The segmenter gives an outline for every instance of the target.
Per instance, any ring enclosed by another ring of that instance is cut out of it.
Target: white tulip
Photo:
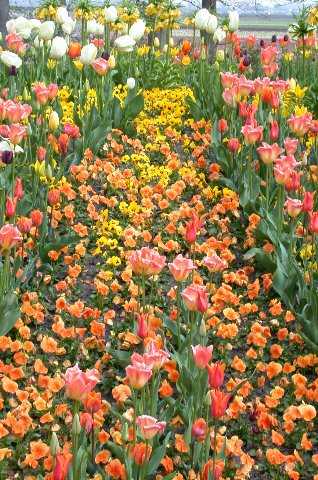
[[[140,40],[144,35],[146,26],[145,22],[141,19],[139,19],[132,25],[129,31],[129,36],[136,42]]]
[[[97,48],[94,44],[90,43],[90,44],[84,46],[81,51],[80,59],[79,59],[82,64],[85,65],[90,65],[95,59],[97,55]]]
[[[12,147],[8,141],[1,141],[0,144],[0,152],[11,151],[11,152],[13,151]]]
[[[68,12],[66,8],[67,7],[60,6],[62,7],[58,7],[56,13],[56,19],[57,23],[62,24],[66,22],[69,16]]]
[[[133,90],[135,88],[136,84],[136,82],[134,78],[130,77],[131,78],[128,78],[126,83],[127,87],[129,90]]]
[[[41,25],[41,21],[35,18],[31,19],[30,18],[29,24],[30,22],[31,29],[35,31],[39,30],[39,29]]]
[[[62,37],[58,36],[53,38],[50,51],[50,58],[55,59],[59,59],[63,57],[66,53],[68,48],[66,40]]]
[[[39,38],[40,39],[46,41],[50,40],[53,38],[55,30],[55,23],[52,21],[46,21],[41,24],[38,34]]]
[[[12,19],[6,22],[6,28],[9,34],[10,33],[16,33],[15,25],[15,21],[16,20]]]
[[[104,26],[102,24],[98,23],[97,22],[96,28],[96,32],[94,33],[98,36],[100,36],[104,35]]]
[[[209,19],[210,14],[208,10],[204,8],[202,9],[200,9],[196,14],[194,20],[195,27],[200,30],[205,30]]]
[[[0,55],[0,59],[6,66],[11,67],[20,68],[22,64],[22,61],[20,57],[14,53],[10,51],[5,50],[3,51],[2,51]]]
[[[106,23],[113,23],[117,20],[118,16],[117,10],[115,6],[111,6],[107,8],[105,8],[104,12]]]
[[[237,11],[231,11],[233,12],[229,12],[229,30],[232,32],[234,32],[238,30],[239,26],[239,15]]]
[[[24,17],[20,16],[20,17],[10,20],[6,23],[6,28],[7,26],[8,33],[15,33],[22,37],[22,38],[26,40],[30,37],[32,28],[30,21]]]
[[[74,30],[76,25],[76,21],[69,17],[68,18],[65,23],[63,23],[61,27],[63,31],[66,35],[70,36]]]
[[[122,52],[129,52],[133,51],[133,49],[136,43],[135,40],[128,35],[122,35],[115,40],[114,44],[117,49]]]
[[[43,40],[40,40],[38,36],[36,36],[34,40],[34,44],[35,48],[42,48],[43,46]]]
[[[222,28],[218,27],[215,32],[213,38],[214,42],[219,43],[220,43],[226,38],[226,34],[224,30]]]
[[[97,29],[97,23],[95,19],[92,19],[87,21],[87,33],[90,34],[95,34]]]
[[[212,34],[217,30],[218,22],[218,20],[216,16],[211,14],[210,13],[207,24],[205,29],[207,33]]]

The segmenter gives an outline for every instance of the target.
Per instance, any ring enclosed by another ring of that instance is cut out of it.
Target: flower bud
[[[127,79],[127,83],[126,84],[129,90],[133,90],[135,88],[136,84],[136,82],[134,78],[131,77]]]
[[[217,50],[216,55],[216,60],[219,62],[223,62],[225,57],[224,56],[224,51],[222,50]]]
[[[204,319],[202,317],[200,326],[199,331],[200,336],[205,337],[207,333],[206,326]]]
[[[49,118],[49,129],[52,131],[58,130],[57,129],[59,125],[59,117],[57,112],[56,111],[52,111]]]
[[[160,41],[158,37],[156,37],[155,36],[154,41],[153,43],[155,48],[159,48],[160,46]]]
[[[58,438],[55,432],[53,432],[52,435],[50,443],[50,455],[51,453],[52,457],[56,457],[60,450],[60,446],[59,443]]]
[[[211,401],[211,396],[210,391],[208,391],[205,397],[205,404],[208,406],[210,406],[212,402]]]
[[[75,414],[73,420],[72,429],[72,433],[75,437],[76,436],[80,435],[81,431],[81,426],[79,416],[78,414]]]

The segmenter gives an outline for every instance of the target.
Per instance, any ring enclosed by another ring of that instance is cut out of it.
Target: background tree
[[[202,0],[202,8],[205,8],[211,11],[211,12],[216,11],[216,0]]]
[[[5,35],[6,31],[6,23],[8,19],[9,15],[9,0],[0,0],[0,33],[1,31],[2,35]]]

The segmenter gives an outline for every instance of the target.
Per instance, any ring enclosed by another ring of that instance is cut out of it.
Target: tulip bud
[[[205,404],[208,406],[210,406],[212,402],[211,401],[211,396],[210,391],[208,391],[205,397]]]
[[[154,40],[154,46],[155,48],[159,48],[160,46],[160,41],[158,37],[155,37]]]
[[[74,416],[73,420],[72,429],[72,435],[76,436],[80,435],[81,431],[81,426],[79,416],[77,413]]]
[[[9,197],[7,197],[6,202],[6,217],[10,218],[14,216],[15,215],[16,205],[16,200]]]
[[[52,131],[58,130],[57,129],[59,125],[59,117],[57,112],[56,111],[52,111],[49,118],[49,129]]]
[[[219,62],[223,62],[225,57],[224,56],[224,51],[222,50],[217,50],[216,55],[216,60]]]
[[[24,101],[28,101],[29,99],[29,95],[27,90],[25,86],[24,88],[22,96],[22,98]]]
[[[55,204],[59,203],[60,197],[60,191],[57,189],[53,189],[48,192],[48,203],[52,206],[57,205]]]
[[[110,68],[111,69],[115,68],[116,64],[116,60],[114,55],[110,55],[108,60],[108,64]]]
[[[136,84],[136,82],[134,78],[131,77],[127,79],[127,84],[126,82],[127,87],[129,90],[133,90],[135,88]]]
[[[171,48],[174,47],[174,39],[171,37],[169,40],[169,45]]]
[[[24,194],[22,181],[20,177],[17,177],[15,182],[14,193],[14,198],[18,199],[16,200],[20,200],[23,198]]]
[[[33,224],[35,227],[39,227],[42,223],[43,219],[43,213],[39,210],[33,210],[30,214],[31,219]]]
[[[50,455],[51,453],[52,457],[56,457],[60,450],[60,446],[59,443],[58,438],[55,432],[53,432],[52,435],[50,445]]]
[[[202,317],[200,326],[199,330],[199,334],[203,337],[205,337],[207,333],[206,326],[204,319]]]

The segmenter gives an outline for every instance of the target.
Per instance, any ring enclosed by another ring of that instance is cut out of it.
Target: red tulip
[[[199,442],[203,442],[205,440],[207,433],[207,426],[206,422],[203,418],[199,418],[193,423],[191,432],[192,436],[195,440]]]
[[[15,215],[16,207],[16,199],[12,199],[11,197],[7,197],[6,202],[6,217],[10,218],[14,216]]]
[[[318,232],[318,211],[314,212],[313,211],[310,215],[310,217],[309,230],[313,233],[317,234]]]
[[[211,404],[210,409],[212,417],[217,419],[223,417],[228,407],[229,402],[231,397],[231,395],[223,392],[217,389],[210,391],[211,399]]]
[[[53,472],[53,479],[51,480],[66,480],[68,473],[69,467],[72,457],[73,456],[69,453],[61,453],[56,456],[55,462],[55,466]]]
[[[278,140],[280,131],[278,123],[276,120],[274,120],[270,122],[270,140],[272,141],[276,141]]]
[[[208,374],[208,380],[210,388],[216,389],[220,388],[223,384],[224,380],[224,371],[225,367],[223,363],[219,362],[207,366]]]
[[[196,345],[198,346],[191,346],[195,365],[200,369],[205,369],[210,361],[212,357],[213,347],[212,345],[208,346],[208,347],[200,345]]]
[[[314,202],[314,192],[307,191],[304,193],[303,204],[303,211],[306,212],[310,212],[313,210]]]

